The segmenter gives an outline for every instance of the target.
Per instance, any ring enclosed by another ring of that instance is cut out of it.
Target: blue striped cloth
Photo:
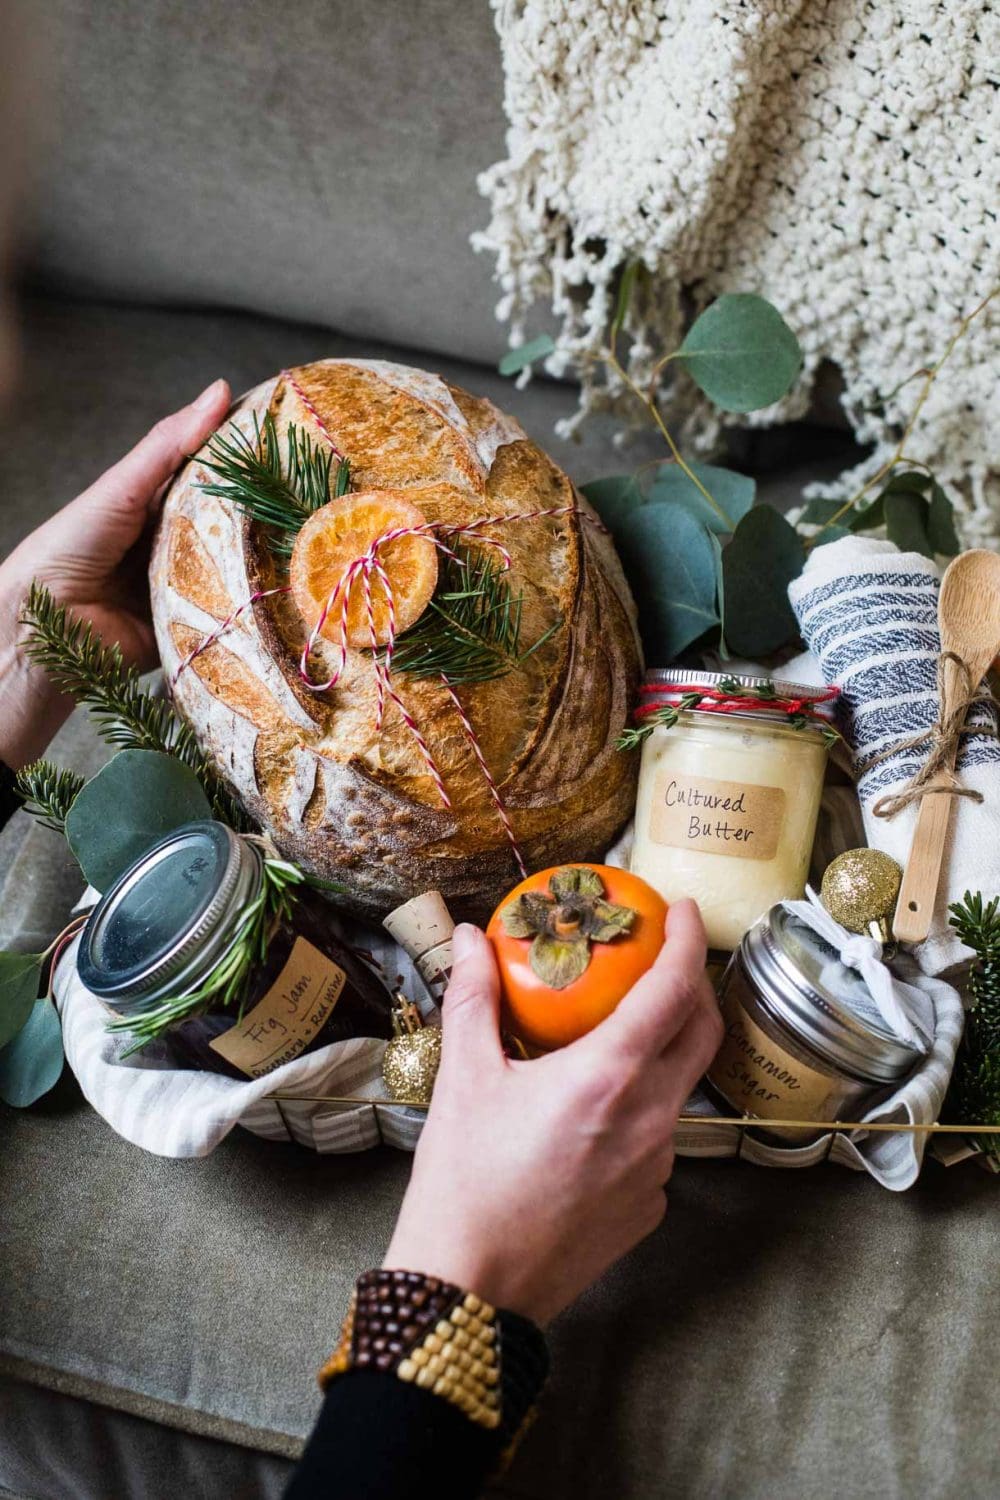
[[[924,762],[926,748],[905,749],[878,762],[876,757],[935,723],[938,714],[937,661],[940,645],[936,613],[941,576],[933,562],[915,553],[901,553],[889,542],[850,537],[814,550],[803,575],[790,586],[789,596],[805,640],[819,664],[824,681],[840,684],[839,723],[852,753],[868,843],[905,864],[917,815],[915,805],[888,819],[875,818],[870,809],[880,798],[903,787]],[[941,889],[930,938],[919,950],[920,964],[929,973],[938,973],[961,959],[965,951],[947,927],[947,905],[971,886],[989,896],[1000,891],[1000,743],[994,738],[969,736],[960,749],[957,768],[964,784],[984,794],[984,805],[957,798],[952,818]],[[969,725],[995,727],[995,711],[989,707],[974,710]]]

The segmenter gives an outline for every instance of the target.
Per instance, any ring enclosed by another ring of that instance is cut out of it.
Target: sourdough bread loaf
[[[614,749],[635,694],[640,665],[634,607],[612,544],[564,473],[497,407],[420,370],[374,361],[324,360],[267,381],[237,403],[226,422],[253,437],[253,419],[271,411],[282,439],[291,423],[322,443],[325,431],[350,459],[353,489],[404,491],[429,521],[450,524],[574,507],[567,515],[506,520],[490,531],[511,553],[511,588],[523,596],[521,648],[545,641],[504,677],[455,689],[530,869],[600,855],[627,820],[634,804],[636,757]],[[519,876],[512,849],[475,750],[444,684],[395,672],[392,683],[429,746],[453,805],[446,809],[410,727],[392,703],[377,730],[375,675],[370,654],[352,650],[338,686],[324,693],[313,692],[300,677],[299,660],[308,631],[288,592],[258,600],[179,673],[173,688],[175,703],[238,796],[283,853],[324,878],[343,882],[355,910],[374,919],[426,888],[439,888],[455,916],[483,917]],[[253,595],[287,581],[263,531],[226,499],[205,495],[204,451],[184,465],[166,497],[151,566],[151,591],[157,640],[168,682],[192,651]],[[316,680],[330,676],[338,659],[336,645],[320,639],[312,658]]]

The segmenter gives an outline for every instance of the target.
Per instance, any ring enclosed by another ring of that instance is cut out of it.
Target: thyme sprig
[[[251,518],[269,529],[269,548],[277,557],[290,557],[296,535],[310,515],[329,501],[346,493],[350,485],[350,465],[346,457],[338,462],[331,489],[332,450],[313,442],[307,433],[291,423],[287,430],[284,460],[273,415],[267,412],[262,425],[255,413],[253,438],[234,426],[227,437],[217,433],[210,441],[204,465],[217,479],[199,486],[204,493],[226,499]]]
[[[453,557],[445,556],[435,594],[417,623],[399,636],[392,660],[392,669],[422,679],[446,677],[453,685],[494,681],[519,667],[557,631],[560,622],[555,623],[526,650],[521,649],[523,593],[514,594],[502,563],[481,549],[455,547]]]
[[[158,1001],[144,1010],[134,1011],[110,1023],[107,1029],[114,1033],[129,1033],[136,1039],[123,1056],[129,1056],[180,1023],[210,1008],[225,1008],[239,1004],[238,1018],[242,1018],[252,970],[266,960],[270,941],[279,925],[290,919],[301,887],[309,882],[304,873],[291,862],[265,857],[262,866],[262,879],[259,891],[243,912],[230,945],[199,987],[186,995]]]
[[[945,1107],[946,1118],[955,1123],[974,1122],[1000,1126],[1000,896],[985,902],[981,893],[966,892],[962,901],[950,905],[950,923],[962,942],[974,951],[976,958],[969,982],[970,1006]],[[1000,1164],[1000,1139],[994,1136],[971,1137],[982,1151]]]
[[[242,808],[197,743],[193,730],[183,721],[166,699],[155,697],[143,688],[139,671],[124,662],[119,644],[106,645],[87,623],[70,617],[65,606],[58,605],[46,587],[34,582],[20,617],[30,633],[24,650],[31,660],[43,668],[57,687],[88,708],[103,739],[116,746],[160,751],[172,754],[195,773],[208,796],[214,815],[239,832],[253,827]]]

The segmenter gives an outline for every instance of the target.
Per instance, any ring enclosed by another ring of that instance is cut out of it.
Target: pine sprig
[[[192,731],[165,699],[155,697],[143,689],[138,671],[124,662],[119,645],[103,643],[88,623],[72,619],[64,606],[58,605],[45,587],[33,582],[21,618],[31,633],[24,650],[31,660],[43,668],[56,686],[89,709],[103,738],[118,747],[148,749],[171,754],[195,772],[205,790],[215,815],[239,832],[253,826],[198,744]]]
[[[962,942],[974,951],[976,959],[969,981],[970,1007],[946,1104],[947,1116],[956,1123],[1000,1124],[1000,896],[985,902],[981,893],[966,892],[962,902],[953,903],[950,908],[950,923]],[[972,1137],[983,1151],[1000,1163],[1000,1139],[988,1137]]]
[[[44,826],[58,832],[64,832],[65,821],[73,802],[85,783],[85,778],[74,771],[58,768],[50,761],[39,759],[25,766],[17,774],[15,786],[26,810],[39,820]]]
[[[481,550],[456,547],[454,557],[446,556],[434,595],[417,623],[399,636],[392,660],[392,669],[422,679],[445,677],[453,684],[489,682],[518,668],[554,634],[558,623],[542,634],[526,651],[521,649],[523,594],[514,594],[502,563]]]
[[[273,415],[266,413],[262,426],[255,413],[253,439],[234,426],[226,438],[217,433],[209,443],[209,457],[203,464],[219,481],[200,485],[204,493],[226,499],[251,518],[269,529],[269,545],[274,555],[289,557],[297,534],[310,515],[329,501],[346,493],[350,483],[350,465],[346,458],[339,461],[331,488],[332,452],[311,441],[309,434],[293,425],[288,426],[284,461]]]
[[[290,919],[298,896],[298,887],[312,883],[293,863],[266,858],[263,862],[261,886],[256,896],[244,911],[231,944],[198,989],[180,997],[161,1000],[146,1009],[123,1016],[109,1024],[108,1030],[114,1033],[130,1033],[136,1040],[124,1055],[129,1056],[174,1027],[207,1009],[239,1005],[238,1019],[242,1018],[252,971],[266,960],[269,944],[278,926]]]
[[[633,750],[639,748],[656,727],[672,728],[677,724],[679,712],[696,710],[707,694],[696,690],[682,694],[676,705],[665,705],[644,716],[642,723],[626,727],[616,742],[616,749]],[[720,679],[718,686],[720,691],[728,696],[758,699],[762,704],[777,703],[778,693],[773,681],[766,681],[756,685],[741,683],[736,677],[726,676]],[[786,715],[785,724],[796,730],[811,728],[820,730],[827,746],[832,748],[842,737],[831,723],[805,713]]]

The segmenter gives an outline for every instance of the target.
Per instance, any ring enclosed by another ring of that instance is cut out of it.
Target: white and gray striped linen
[[[900,789],[921,766],[927,749],[901,750],[876,764],[877,756],[933,725],[938,713],[936,674],[940,641],[936,619],[940,576],[935,564],[916,553],[901,553],[889,542],[850,537],[814,550],[801,577],[790,585],[789,595],[804,637],[826,681],[840,684],[839,721],[851,749],[867,842],[905,864],[918,814],[915,804],[889,819],[874,817],[871,810],[878,798]],[[948,925],[947,907],[970,887],[990,895],[1000,890],[1000,742],[986,735],[966,737],[959,752],[958,770],[964,785],[983,794],[982,804],[956,797],[945,852],[940,891],[930,935],[917,954],[924,972],[939,974],[968,956]],[[995,728],[995,712],[987,706],[970,714],[970,726]]]

